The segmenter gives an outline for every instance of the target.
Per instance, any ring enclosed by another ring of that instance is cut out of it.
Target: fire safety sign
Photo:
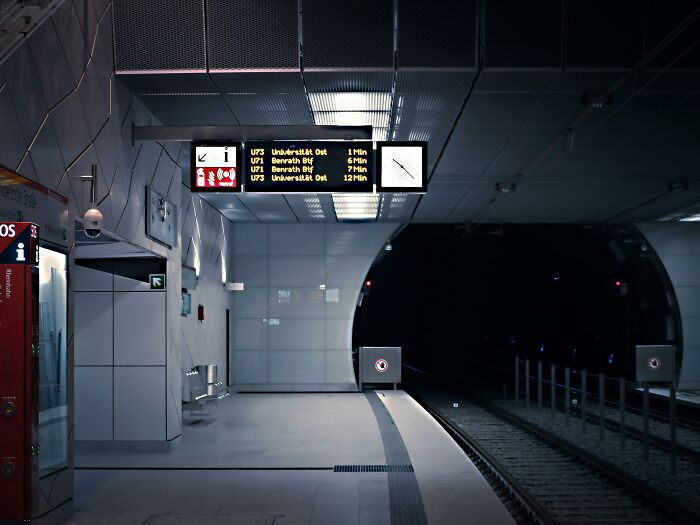
[[[242,179],[240,171],[241,161],[241,143],[227,142],[225,143],[193,143],[191,151],[191,188],[193,192],[240,192]]]

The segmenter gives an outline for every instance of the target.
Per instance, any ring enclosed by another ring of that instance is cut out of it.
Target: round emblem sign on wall
[[[661,365],[661,361],[659,357],[655,356],[653,356],[648,359],[647,364],[648,368],[653,371],[655,371],[659,369]]]
[[[388,362],[384,359],[380,359],[375,362],[375,368],[378,372],[383,373],[387,371],[389,366]]]

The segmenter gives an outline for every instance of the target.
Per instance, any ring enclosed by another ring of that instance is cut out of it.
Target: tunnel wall
[[[680,311],[682,327],[683,349],[678,388],[683,389],[700,389],[700,223],[664,222],[662,223],[648,223],[636,225],[654,249],[662,263],[672,283]]]
[[[225,377],[225,310],[232,302],[231,294],[225,291],[221,281],[223,260],[231,276],[231,258],[220,256],[229,249],[226,241],[231,225],[218,212],[197,196],[192,196],[182,181],[183,166],[187,167],[186,146],[178,143],[132,142],[131,125],[160,125],[151,111],[114,75],[112,25],[112,3],[108,1],[72,0],[62,3],[54,12],[0,67],[0,164],[69,198],[70,223],[80,219],[89,202],[89,187],[75,177],[90,173],[92,163],[97,165],[97,200],[104,217],[104,228],[131,242],[167,259],[167,354],[166,436],[154,436],[153,440],[172,440],[181,434],[181,400],[184,371],[198,364],[218,364]],[[145,232],[146,189],[148,185],[181,206],[179,212],[180,235],[177,246],[171,249],[150,239]],[[181,318],[181,262],[193,265],[195,251],[199,252],[200,273],[198,289],[193,292],[193,304],[205,304],[208,318],[201,324],[193,316]]]
[[[361,286],[374,258],[398,225],[373,223],[367,224],[234,224],[234,281],[245,283],[245,291],[234,293],[233,352],[232,364],[235,389],[244,391],[277,390],[311,391],[316,390],[356,390],[351,353],[353,320]]]

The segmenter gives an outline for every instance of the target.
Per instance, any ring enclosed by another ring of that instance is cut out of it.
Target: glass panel
[[[67,289],[66,256],[60,253],[40,247],[39,254],[40,344],[40,410],[39,414],[40,476],[67,465],[68,412],[67,405],[66,367],[67,311]]]

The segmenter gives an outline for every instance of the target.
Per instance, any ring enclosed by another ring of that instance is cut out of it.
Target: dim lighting
[[[608,358],[608,364],[612,364],[613,362],[614,354],[610,354]]]
[[[544,351],[544,344],[543,342],[540,348],[540,353],[543,353]]]
[[[507,193],[513,191],[515,191],[516,187],[515,183],[511,182],[500,182],[496,183],[496,191],[503,193]]]
[[[368,279],[365,282],[365,286],[368,288],[372,287],[373,283],[372,280]]]
[[[387,242],[384,248],[386,252],[392,251],[393,247],[392,247],[391,243]]]
[[[573,348],[572,353],[572,357],[575,358],[576,356],[577,349],[575,348]]]
[[[615,285],[618,287],[622,286],[621,285],[621,280],[620,282],[619,280],[615,282]]]

